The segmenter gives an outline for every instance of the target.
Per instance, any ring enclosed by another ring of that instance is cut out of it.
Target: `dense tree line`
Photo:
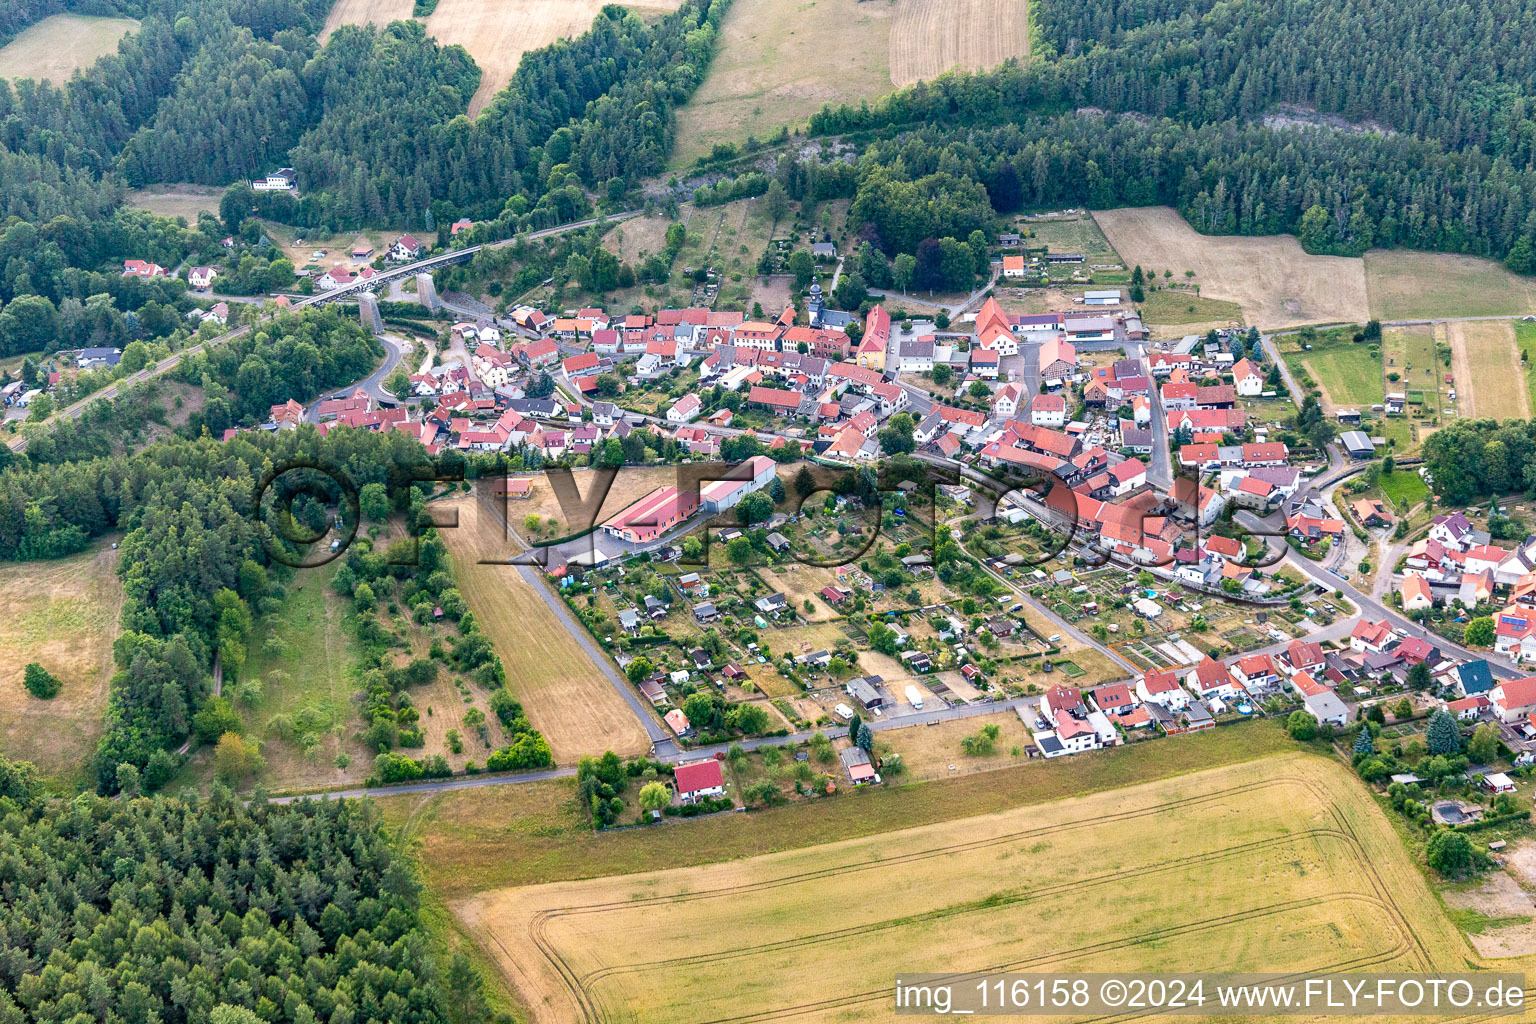
[[[1209,233],[1296,233],[1309,251],[1355,255],[1374,245],[1446,250],[1503,258],[1536,236],[1536,167],[1519,168],[1476,152],[1459,153],[1409,135],[1351,134],[1314,128],[1284,131],[1236,121],[1194,125],[1167,118],[1113,117],[1082,113],[1052,117],[1028,117],[1004,126],[963,129],[927,125],[871,144],[864,156],[858,198],[874,224],[887,223],[895,238],[909,238],[920,229],[922,212],[898,201],[881,201],[890,180],[917,180],[940,171],[983,184],[993,209],[1002,214],[1027,207],[1079,204],[1095,208],[1165,204],[1176,206],[1197,229]],[[877,239],[888,252],[902,251],[902,245]]]
[[[461,46],[444,47],[427,38],[423,25],[415,21],[394,23],[383,29],[342,26],[304,73],[309,94],[321,115],[289,155],[302,187],[318,192],[311,205],[321,205],[332,222],[347,225],[404,221],[413,227],[422,225],[434,192],[458,169],[437,162],[443,154],[423,150],[448,122],[462,115],[481,78],[479,70]]]
[[[225,427],[238,424],[250,425],[268,419],[270,407],[294,399],[305,403],[323,391],[367,377],[384,353],[377,340],[337,307],[323,307],[318,311],[284,318],[181,361],[175,371],[178,378],[204,387],[205,397],[202,420],[212,434],[221,434]]]
[[[122,201],[121,182],[244,180],[288,162],[298,170],[300,195],[252,192],[242,184],[225,210],[231,230],[251,211],[299,225],[337,229],[388,222],[426,231],[462,214],[519,227],[565,222],[589,211],[588,188],[615,198],[664,165],[675,131],[675,108],[697,88],[711,57],[717,28],[729,0],[688,0],[678,10],[649,21],[618,6],[605,7],[585,34],[524,55],[512,81],[474,121],[463,115],[481,77],[462,47],[440,47],[417,22],[338,30],[318,51],[314,37],[329,0],[159,0],[136,7],[124,0],[112,10],[143,17],[140,29],[122,40],[118,49],[62,86],[28,80],[0,83],[0,210],[38,225],[57,216],[101,217]],[[0,24],[25,24],[55,9],[32,0],[0,3]]]
[[[372,805],[356,801],[303,801],[278,807],[260,799],[245,807],[220,786],[209,799],[106,799],[84,795],[64,804],[47,803],[30,764],[0,761],[0,862],[8,897],[0,903],[0,1019],[17,1022],[73,1021],[253,1024],[257,1022],[435,1024],[457,1016],[418,913],[419,886],[386,837]],[[446,980],[475,988],[461,964],[455,964]]]
[[[425,742],[418,712],[408,690],[432,683],[443,668],[466,675],[491,692],[489,704],[503,726],[508,743],[488,756],[485,768],[496,771],[553,766],[552,750],[505,686],[506,672],[489,638],[481,630],[460,593],[446,546],[435,530],[427,529],[419,539],[399,541],[385,552],[374,551],[367,542],[354,545],[331,580],[334,588],[353,599],[364,690],[362,714],[367,727],[362,740],[379,753],[370,782],[390,783],[452,774],[445,757],[438,754],[418,760],[390,751],[394,746],[421,747]],[[418,623],[430,623],[439,612],[458,629],[446,642],[434,638],[427,655],[401,665],[396,659],[410,645],[388,627],[386,607],[405,606]],[[379,506],[368,517],[380,522],[390,511],[384,487],[368,485],[375,490],[369,503]],[[406,512],[419,522],[423,514],[424,497],[420,491],[411,491]],[[477,707],[482,737],[489,744],[488,725]]]
[[[92,521],[64,519],[76,510],[60,501],[53,507],[62,526],[89,531],[94,521],[126,530],[120,567],[127,595],[123,613],[123,635],[114,647],[119,671],[112,681],[107,733],[98,752],[98,783],[105,791],[117,787],[117,764],[145,765],[156,750],[172,745],[190,732],[191,718],[207,695],[207,672],[220,645],[221,591],[231,591],[252,607],[265,611],[267,599],[281,594],[270,587],[286,570],[273,563],[273,553],[292,548],[275,530],[276,512],[268,500],[256,511],[257,485],[271,468],[310,460],[335,469],[356,484],[383,483],[407,466],[427,464],[425,450],[401,433],[380,434],[343,428],[321,437],[311,430],[243,434],[223,446],[210,438],[159,442],[134,457],[59,467],[55,475],[98,472],[102,491],[121,486],[121,500],[100,504]],[[0,487],[11,482],[0,475]]]
[[[105,346],[123,347],[133,340],[166,336],[181,326],[179,314],[190,307],[185,282],[167,277],[148,279],[121,275],[121,260],[127,255],[175,265],[188,249],[188,234],[167,220],[124,208],[105,220],[81,221],[71,217],[58,217],[39,227],[25,221],[14,221],[0,236],[0,356],[70,347]]]
[[[0,81],[0,154],[27,154],[40,157],[60,168],[82,169],[100,177],[112,171],[122,150],[138,130],[154,118],[164,97],[171,96],[185,67],[208,46],[219,48],[231,44],[230,25],[243,27],[263,39],[293,28],[309,34],[320,27],[331,0],[159,0],[141,5],[96,0],[85,13],[126,13],[144,18],[138,30],[123,37],[116,53],[105,56],[61,85],[28,79]],[[238,121],[215,123],[214,132],[224,132],[240,125]],[[174,180],[184,180],[190,168],[182,167]],[[1,11],[19,0],[7,0]]]
[[[661,170],[670,151],[675,129],[675,108],[696,89],[710,60],[717,28],[729,0],[689,0],[676,11],[651,22],[618,6],[605,7],[586,34],[523,54],[511,82],[474,121],[463,115],[479,81],[478,71],[460,47],[442,47],[414,23],[395,23],[383,29],[342,28],[306,67],[303,78],[318,119],[290,154],[299,176],[299,197],[237,189],[239,205],[293,224],[339,228],[386,221],[431,231],[443,220],[466,213],[490,221],[504,215],[526,225],[545,226],[578,218],[589,210],[585,187],[620,196],[642,175]],[[205,119],[218,120],[217,110],[205,112]]]
[[[862,157],[860,190],[941,172],[980,182],[996,212],[1068,203],[1092,206],[1171,204],[1177,206],[1197,229],[1209,233],[1297,233],[1309,251],[1357,254],[1372,246],[1398,245],[1507,258],[1512,270],[1536,271],[1536,174],[1520,79],[1506,83],[1509,102],[1490,112],[1474,87],[1461,94],[1456,69],[1483,56],[1473,48],[1456,61],[1437,61],[1442,43],[1414,30],[1374,39],[1356,63],[1315,61],[1291,39],[1314,29],[1278,35],[1265,50],[1256,20],[1275,16],[1292,29],[1302,8],[1332,15],[1347,5],[1318,1],[1253,8],[1218,5],[1205,15],[1179,4],[1129,4],[1104,14],[1093,3],[1079,16],[1047,4],[1045,18],[1061,20],[1061,58],[1010,64],[983,74],[954,74],[896,92],[879,103],[825,108],[811,119],[814,134],[873,132],[881,136]],[[1265,123],[1258,116],[1280,101],[1305,103],[1350,117],[1374,117],[1403,127],[1389,132],[1301,122]],[[1271,64],[1267,84],[1243,100],[1242,82],[1261,71],[1244,61],[1224,76],[1209,48],[1247,58],[1257,47]],[[1331,82],[1354,81],[1344,67],[1380,87],[1347,97],[1298,83],[1322,77],[1324,67]],[[1487,59],[1493,74],[1516,73],[1528,55],[1511,41]],[[1179,74],[1212,77],[1206,90],[1180,85]],[[1461,9],[1482,25],[1495,8],[1485,4]],[[1381,73],[1402,72],[1400,87],[1379,86]],[[1074,42],[1089,26],[1097,33],[1090,48]],[[887,252],[904,251],[908,241],[880,240]],[[1225,35],[1205,23],[1206,18],[1230,20]],[[1398,17],[1395,8],[1371,8],[1369,17]],[[896,219],[920,217],[920,212],[900,203]],[[901,222],[893,234],[908,239],[913,225]],[[876,165],[885,166],[888,179],[871,178]],[[1144,84],[1114,84],[1122,73]],[[1359,107],[1371,95],[1379,100],[1371,110]],[[1418,81],[1432,74],[1434,88]]]
[[[1524,167],[1536,156],[1536,122],[1532,122],[1536,56],[1528,42],[1536,28],[1536,6],[1484,0],[1447,4],[1418,0],[1376,5],[1349,0],[1285,0],[1257,5],[1224,5],[1205,0],[1089,0],[1085,3],[1048,0],[1037,7],[1039,31],[1061,57],[1074,86],[1075,102],[1105,109],[1182,117],[1196,122],[1258,119],[1284,105],[1379,125],[1461,149],[1476,148]]]
[[[1478,497],[1520,491],[1536,494],[1536,422],[1512,420],[1501,423],[1494,420],[1457,420],[1436,431],[1425,440],[1423,448],[1424,466],[1432,477],[1434,491],[1447,504],[1462,505]]]
[[[143,769],[155,753],[185,737],[209,691],[208,676],[215,651],[231,651],[229,622],[246,614],[219,595],[226,591],[243,606],[263,611],[286,570],[273,563],[273,552],[292,547],[273,531],[274,510],[255,507],[259,482],[274,467],[308,460],[335,468],[358,485],[388,482],[390,473],[427,461],[424,449],[405,435],[339,429],[322,438],[311,431],[249,432],[222,446],[209,436],[167,438],[129,455],[114,447],[124,433],[163,413],[145,390],[135,389],[118,400],[93,404],[83,418],[34,434],[26,455],[0,473],[0,558],[32,558],[65,555],[108,531],[123,530],[121,568],[126,594],[106,731],[98,756],[98,783],[106,791],[117,787],[117,765],[123,761]],[[376,342],[334,310],[284,318],[186,362],[185,378],[203,385],[207,404],[186,430],[196,430],[212,416],[265,418],[265,406],[290,397],[303,400],[365,374],[378,356]]]

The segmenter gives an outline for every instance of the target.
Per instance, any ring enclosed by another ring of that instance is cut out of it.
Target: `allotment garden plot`
[[[1314,626],[1332,622],[1333,614],[1322,605],[1298,610],[1285,604],[1263,609],[1233,603],[1152,577],[1130,578],[1119,568],[1108,567],[1093,569],[1029,570],[1021,580],[1031,594],[1062,618],[1106,644],[1141,670],[1191,667],[1209,654],[1220,657],[1264,647],[1309,633]],[[1301,580],[1276,574],[1271,581],[1277,595],[1304,594],[1311,588]]]
[[[893,972],[993,971],[1418,971],[1464,967],[1465,947],[1443,916],[1402,844],[1354,779],[1334,764],[1303,755],[1290,755],[1083,798],[718,865],[488,892],[454,906],[542,1023],[623,1019],[649,1024],[736,1019],[745,996],[763,1018],[821,1021],[888,1018]]]

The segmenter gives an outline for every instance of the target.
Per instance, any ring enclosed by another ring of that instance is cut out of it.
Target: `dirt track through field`
[[[1164,271],[1172,270],[1174,280],[1183,281],[1185,271],[1194,270],[1202,297],[1237,302],[1243,309],[1247,321],[1265,331],[1308,323],[1363,322],[1369,316],[1363,260],[1352,258],[1308,255],[1293,236],[1207,236],[1199,234],[1171,207],[1146,207],[1094,212],[1095,220],[1127,266],[1139,265],[1162,281]]]
[[[951,68],[981,70],[1000,64],[1009,57],[1024,57],[1028,51],[1027,4],[1022,0],[903,0],[889,39],[891,82],[900,88],[921,80],[932,80]]]

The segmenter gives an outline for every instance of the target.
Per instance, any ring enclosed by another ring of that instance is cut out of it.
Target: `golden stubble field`
[[[1207,236],[1199,234],[1170,206],[1097,211],[1092,215],[1127,266],[1139,265],[1149,272],[1173,271],[1174,280],[1182,280],[1185,270],[1195,270],[1203,298],[1233,301],[1241,306],[1247,322],[1268,330],[1309,323],[1362,322],[1370,316],[1363,260],[1306,254],[1294,236]]]
[[[702,85],[678,113],[678,130],[673,162],[682,166],[707,153],[719,142],[740,143],[749,135],[766,140],[781,126],[801,124],[825,104],[872,99],[891,91],[890,38],[901,4],[889,0],[744,0],[732,4],[722,24],[716,52]]]
[[[122,37],[138,28],[139,22],[130,18],[97,17],[74,14],[53,14],[26,28],[0,50],[0,78],[30,78],[49,81],[56,86],[63,87],[76,71],[89,67],[101,57],[115,52]]]
[[[600,0],[442,0],[425,22],[428,33],[445,45],[462,45],[482,70],[481,84],[469,102],[469,116],[474,117],[509,82],[525,52],[546,46],[560,39],[577,37],[588,29],[604,5]],[[413,0],[339,0],[328,16],[322,41],[340,24],[381,24],[412,17]],[[647,0],[622,5],[646,18],[675,10],[681,0]]]
[[[506,564],[480,564],[480,558],[493,558],[505,563],[510,551],[498,520],[469,497],[455,502],[459,515],[459,528],[440,530],[452,557],[459,589],[484,632],[490,637],[506,669],[508,690],[521,702],[530,721],[548,740],[558,763],[571,765],[581,756],[610,750],[626,755],[644,754],[650,742],[635,714],[535,588],[544,586],[536,570]]]
[[[481,83],[470,103],[469,114],[473,118],[509,82],[524,52],[546,46],[559,39],[579,36],[589,28],[604,4],[600,0],[442,0],[426,22],[428,31],[442,43],[463,45],[483,71]],[[646,18],[674,10],[681,0],[649,0],[623,5]]]
[[[890,79],[899,88],[923,80],[931,80],[949,69],[982,70],[1028,53],[1027,3],[1023,0],[903,0],[889,39]]]
[[[881,1020],[892,1018],[890,984],[896,972],[1010,971],[1418,971],[1465,968],[1471,951],[1445,917],[1398,837],[1352,777],[1335,763],[1292,754],[1065,801],[719,864],[488,892],[453,903],[455,912],[500,966],[538,1021],[702,1022],[728,1019]]]
[[[0,724],[0,752],[12,759],[32,761],[50,775],[68,775],[81,769],[91,755],[102,728],[113,667],[112,644],[118,630],[124,591],[116,574],[118,551],[103,543],[89,551],[61,560],[10,564],[0,567]],[[54,698],[43,701],[30,695],[23,685],[24,666],[35,660],[59,679],[62,687]]]
[[[1463,418],[1529,419],[1531,414],[1524,370],[1520,362],[1512,323],[1505,321],[1465,321],[1446,324],[1452,355],[1452,366],[1458,394],[1458,404]]]
[[[742,143],[748,135],[765,140],[781,127],[800,125],[825,104],[870,101],[921,79],[931,79],[952,68],[982,69],[1028,52],[1027,7],[1023,0],[737,0],[723,22],[717,51],[702,87],[680,111],[674,164],[682,166],[709,152],[716,142]]]

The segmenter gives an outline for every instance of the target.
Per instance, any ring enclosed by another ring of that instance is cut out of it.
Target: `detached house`
[[[1381,653],[1398,639],[1387,621],[1371,622],[1362,617],[1356,624],[1350,635],[1350,646],[1352,650],[1363,653]]]
[[[1526,720],[1536,709],[1536,677],[1524,677],[1500,682],[1488,692],[1495,716],[1503,723],[1512,724]]]
[[[1517,661],[1536,660],[1536,610],[1512,605],[1500,612],[1495,622],[1495,653],[1510,655]]]
[[[1136,695],[1143,704],[1156,704],[1169,711],[1183,710],[1191,701],[1189,693],[1182,687],[1176,674],[1171,671],[1149,671],[1136,684]]]
[[[1234,680],[1223,663],[1207,655],[1186,677],[1185,681],[1190,691],[1205,700],[1216,698],[1228,700],[1245,695],[1243,687]]]
[[[410,234],[403,234],[393,244],[390,250],[390,259],[399,262],[406,262],[419,259],[424,250],[422,243]]]
[[[1066,398],[1060,394],[1042,394],[1033,398],[1030,403],[1030,421],[1032,425],[1057,428],[1065,426],[1067,411]]]
[[[1243,397],[1253,397],[1258,396],[1262,393],[1264,386],[1264,379],[1259,373],[1255,364],[1245,357],[1233,365],[1233,384],[1237,395]]]
[[[1320,643],[1293,640],[1280,657],[1282,666],[1291,675],[1301,672],[1319,674],[1325,669],[1326,661]]]
[[[137,259],[133,259],[124,261],[122,276],[130,276],[148,278],[167,276],[169,271],[155,263]]]
[[[1005,385],[996,392],[993,399],[993,412],[995,416],[1002,418],[1011,418],[1017,415],[1019,404],[1025,394],[1022,386],[1016,383],[1010,383]]]
[[[1231,673],[1244,689],[1253,692],[1277,685],[1282,677],[1272,657],[1267,654],[1257,654],[1241,658],[1231,669]]]
[[[667,410],[666,418],[669,422],[678,423],[690,423],[699,415],[702,404],[699,396],[695,393],[690,392],[682,397]]]
[[[1435,601],[1427,579],[1422,575],[1410,572],[1404,575],[1401,586],[1402,604],[1404,611],[1415,611],[1431,608]]]

